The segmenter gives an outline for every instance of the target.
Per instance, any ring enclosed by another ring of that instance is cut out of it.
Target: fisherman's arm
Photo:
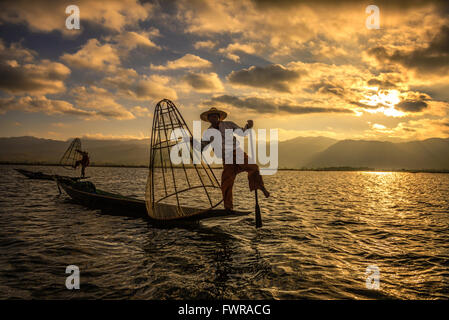
[[[211,139],[209,141],[205,140],[199,140],[201,141],[195,140],[195,141],[199,142],[201,147],[201,151],[211,143],[212,143],[213,139],[213,137],[211,137]],[[192,137],[191,136],[190,141],[191,145],[193,145],[194,138]]]
[[[239,129],[244,133],[247,129],[251,129],[253,126],[253,120],[248,120],[245,126],[242,128],[233,122],[231,120],[230,122],[232,129],[236,130]],[[235,131],[235,133],[240,133],[237,131]]]

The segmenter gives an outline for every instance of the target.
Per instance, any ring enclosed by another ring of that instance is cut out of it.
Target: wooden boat
[[[81,150],[81,142],[79,138],[75,138],[61,158],[59,165],[66,169],[75,170],[75,165],[76,161],[81,159],[81,155],[79,154],[79,150]],[[31,179],[46,180],[53,180],[58,175],[53,175],[45,174],[41,172],[36,172],[17,168],[13,170],[15,170],[25,176]],[[62,177],[71,179],[75,180],[86,179],[89,177],[75,177],[63,176]]]
[[[184,217],[168,220],[160,220],[152,218],[148,215],[145,201],[128,197],[118,194],[107,192],[96,188],[94,184],[90,181],[82,182],[76,182],[72,180],[60,177],[57,177],[56,180],[59,186],[75,201],[87,207],[95,209],[99,209],[105,214],[138,218],[142,218],[156,223],[167,224],[186,221],[196,221],[206,219],[226,217],[245,216],[251,213],[246,211],[234,211],[230,214],[223,209],[211,209],[194,216]]]
[[[15,170],[25,176],[31,179],[46,180],[53,180],[53,175],[51,175],[45,174],[41,172],[37,172],[21,169],[17,169],[17,168],[13,170]]]
[[[157,103],[153,118],[153,126],[151,136],[149,174],[145,196],[145,201],[97,189],[93,183],[88,181],[83,182],[75,181],[61,177],[53,177],[58,184],[58,188],[62,188],[72,199],[90,208],[100,209],[104,213],[116,215],[141,218],[165,225],[189,221],[197,221],[205,219],[241,216],[246,216],[252,212],[246,211],[234,211],[230,212],[224,209],[216,209],[223,201],[220,184],[214,172],[208,163],[201,158],[200,163],[193,163],[194,170],[188,172],[184,164],[176,171],[171,159],[171,137],[176,128],[183,129],[183,137],[188,139],[193,136],[184,119],[172,101],[164,99]],[[80,142],[75,139],[65,154],[69,154],[80,147]],[[186,182],[186,188],[177,188],[176,179],[181,179]],[[261,226],[260,212],[256,220],[256,228]],[[189,153],[191,159],[195,159],[196,155],[191,147]],[[196,200],[195,207],[191,207],[191,200]],[[73,165],[73,158],[64,155],[63,159],[71,159]],[[190,197],[187,193],[195,189],[198,193],[192,192]],[[155,183],[162,178],[163,184]],[[256,206],[256,216],[258,212],[258,206]],[[183,193],[183,197],[178,196]]]
[[[31,179],[44,180],[53,180],[56,178],[54,177],[59,177],[69,179],[76,181],[82,179],[87,179],[87,176],[86,178],[78,177],[71,177],[65,176],[51,175],[43,173],[39,171],[30,171],[28,170],[15,168],[14,170]]]

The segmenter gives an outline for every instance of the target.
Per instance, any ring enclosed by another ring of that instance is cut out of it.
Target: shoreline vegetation
[[[379,169],[367,167],[354,167],[343,166],[339,167],[334,167],[312,168],[278,168],[278,171],[350,171],[373,172],[396,172],[419,173],[449,173],[449,169]],[[26,162],[4,161],[0,161],[0,165],[15,165],[38,166],[62,166],[58,163],[36,162]],[[131,165],[109,164],[94,163],[88,166],[93,167],[103,167],[126,168],[148,168],[148,165]],[[186,166],[187,169],[191,166]],[[183,168],[180,165],[179,168]]]

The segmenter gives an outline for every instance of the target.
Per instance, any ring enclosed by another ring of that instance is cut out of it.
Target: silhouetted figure
[[[265,197],[269,197],[269,193],[265,187],[257,164],[249,164],[247,154],[243,152],[244,158],[244,164],[236,164],[236,144],[233,145],[233,150],[222,150],[222,159],[224,159],[224,153],[231,152],[233,157],[233,164],[227,164],[223,160],[223,170],[221,180],[221,186],[224,202],[225,210],[232,211],[233,207],[233,198],[232,191],[235,179],[237,174],[244,172],[248,173],[249,188],[252,191],[259,189],[264,193]],[[225,141],[225,129],[241,129],[245,130],[253,127],[253,121],[249,119],[244,128],[240,128],[238,125],[231,121],[221,121],[226,118],[227,113],[212,107],[211,109],[201,114],[200,117],[203,121],[211,122],[210,128],[214,128],[220,131],[222,137],[222,141]],[[212,141],[202,142],[202,149]]]
[[[74,166],[72,166],[76,169],[80,164],[81,166],[81,175],[84,179],[85,175],[85,168],[89,165],[90,161],[88,153],[84,151],[78,150],[75,151],[79,153],[82,155],[82,159],[75,162]]]

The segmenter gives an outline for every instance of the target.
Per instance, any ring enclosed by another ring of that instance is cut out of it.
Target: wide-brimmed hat
[[[221,110],[217,109],[214,107],[211,108],[211,109],[202,113],[201,114],[200,116],[201,120],[208,122],[208,115],[211,114],[218,114],[220,119],[220,121],[225,119],[227,117],[227,113]]]

